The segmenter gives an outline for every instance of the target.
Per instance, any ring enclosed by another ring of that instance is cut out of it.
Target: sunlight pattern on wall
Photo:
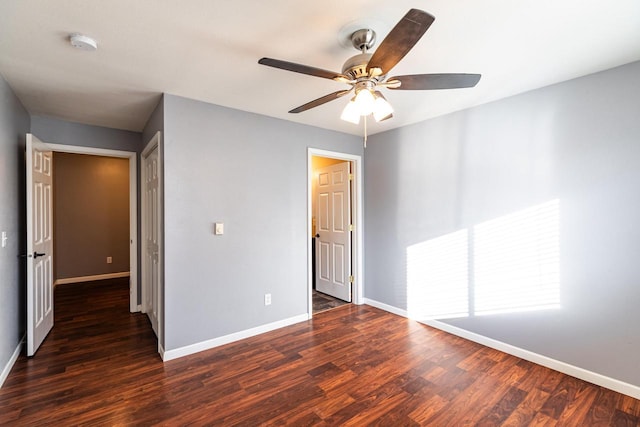
[[[560,308],[559,233],[559,200],[553,200],[452,233],[409,246],[406,251],[407,261],[407,308],[409,316],[416,319],[450,318],[499,313],[556,308]]]
[[[500,312],[512,312],[518,310],[534,310],[557,307],[560,301],[559,286],[559,201],[555,200],[477,225],[473,228],[474,280],[475,314],[490,314]]]
[[[467,316],[468,312],[468,234],[466,230],[462,230],[411,246],[407,250],[407,262],[410,267],[407,272],[408,292],[408,311],[411,318],[447,318]]]

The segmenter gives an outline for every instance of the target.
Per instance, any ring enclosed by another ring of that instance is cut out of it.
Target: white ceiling
[[[591,0],[429,0],[348,0],[299,1],[291,0],[0,0],[0,72],[30,113],[101,126],[140,131],[163,92],[233,108],[348,133],[361,134],[363,128],[338,119],[347,97],[296,115],[286,113],[292,108],[348,86],[329,80],[289,72],[259,65],[256,61],[265,56],[341,72],[343,62],[358,51],[343,45],[346,31],[367,23],[377,31],[379,42],[410,8],[424,9],[437,19],[421,40],[390,74],[412,74],[458,72],[483,74],[476,88],[438,91],[384,91],[396,111],[392,120],[370,126],[369,133],[383,131],[562,81],[640,60],[640,0],[595,1]],[[82,52],[71,47],[67,36],[76,31],[95,38],[100,46],[96,52]]]

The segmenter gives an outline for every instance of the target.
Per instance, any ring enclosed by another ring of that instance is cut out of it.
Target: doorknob
[[[33,257],[34,259],[40,257],[40,256],[44,256],[47,254],[43,253],[34,252]]]
[[[318,233],[313,237],[318,238],[320,238],[320,234]]]

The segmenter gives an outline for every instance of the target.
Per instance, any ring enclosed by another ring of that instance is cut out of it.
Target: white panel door
[[[52,183],[52,153],[47,146],[31,134],[27,134],[26,140],[27,198],[27,356],[33,356],[53,326],[54,321],[53,306],[53,276],[52,272],[53,262]]]
[[[349,278],[351,274],[351,200],[349,176],[350,172],[350,162],[344,162],[319,169],[317,177],[317,203],[316,226],[317,231],[316,240],[316,290],[346,301],[351,302],[352,289]]]
[[[144,232],[143,277],[143,310],[150,320],[153,329],[157,337],[159,332],[160,285],[161,277],[160,252],[160,229],[161,225],[160,206],[160,178],[159,145],[154,139],[150,144],[156,144],[143,153],[143,186],[144,191],[143,222]]]

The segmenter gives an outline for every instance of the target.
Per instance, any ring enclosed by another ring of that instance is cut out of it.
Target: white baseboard
[[[161,354],[163,361],[167,361],[175,359],[213,348],[257,335],[277,329],[297,323],[307,321],[308,319],[308,313],[263,325],[216,338],[171,350],[164,350]]]
[[[402,317],[408,318],[408,314],[405,310],[383,303],[371,299],[365,298],[364,303],[391,313],[398,315]]]
[[[640,387],[591,371],[536,353],[456,327],[437,320],[426,320],[412,319],[424,324],[446,332],[523,359],[549,368],[580,379],[632,397],[640,400]],[[408,313],[404,310],[373,300],[365,298],[365,303],[400,316],[409,318]]]
[[[23,336],[19,342],[11,357],[5,366],[0,374],[0,388],[1,388],[8,376],[11,370],[18,358],[22,349],[26,336]]]
[[[65,284],[77,283],[93,281],[109,279],[118,278],[129,277],[131,272],[128,271],[124,272],[109,273],[96,275],[67,278],[58,279],[54,281],[54,286]]]

